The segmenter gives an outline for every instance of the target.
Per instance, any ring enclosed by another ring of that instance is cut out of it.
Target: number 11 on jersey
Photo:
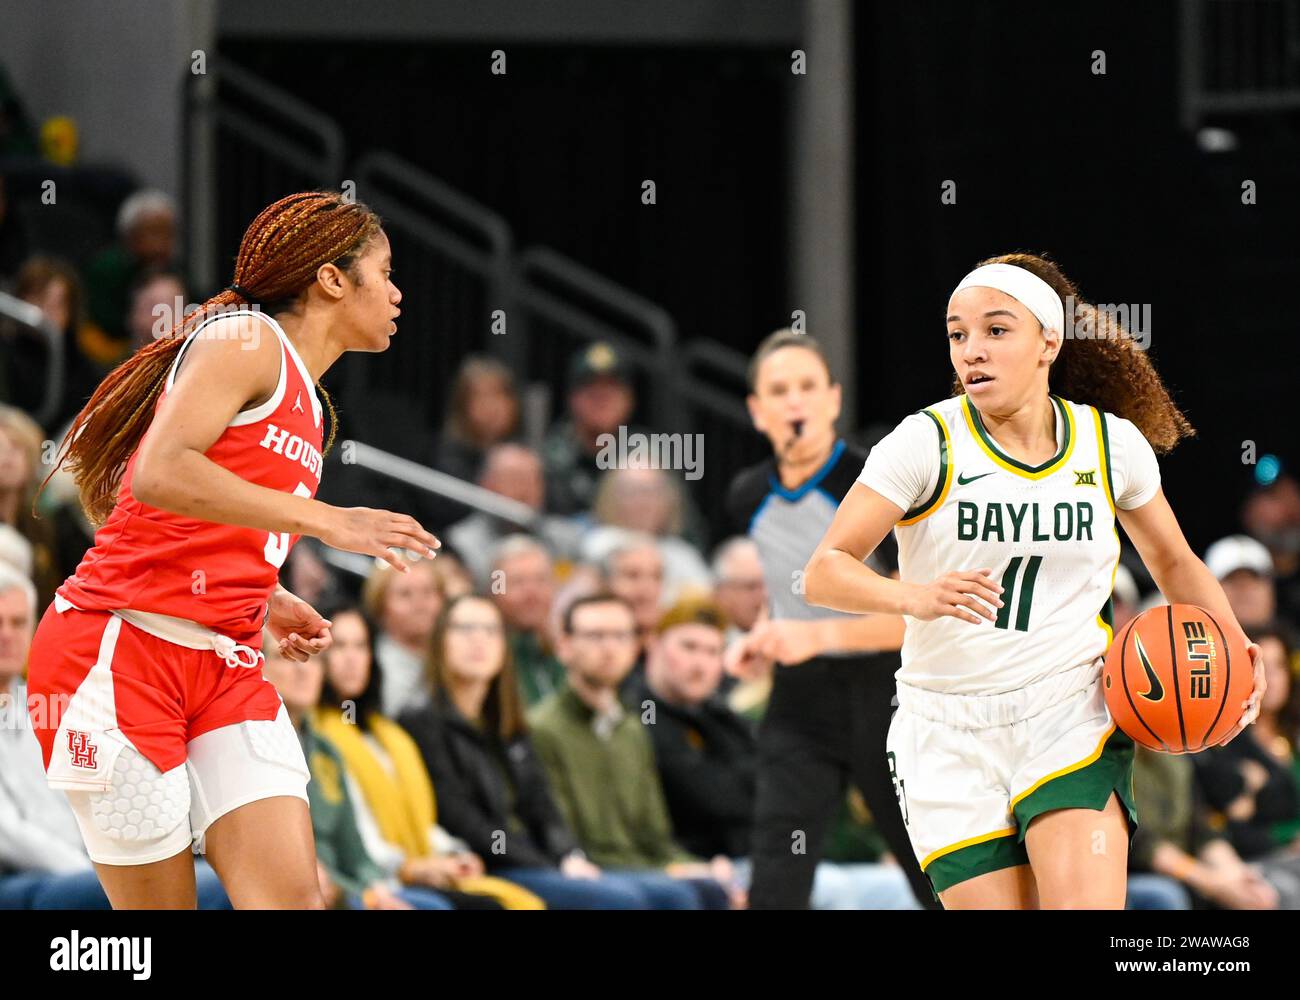
[[[1020,631],[1027,631],[1035,581],[1043,558],[1041,555],[1034,555],[1025,560],[1020,555],[1012,558],[1000,581],[1003,588],[1003,605],[998,611],[994,627],[1005,629],[1010,627],[1010,619],[1013,603],[1016,607],[1016,616],[1014,628]],[[1023,560],[1026,566],[1020,580],[1020,593],[1016,601],[1015,596],[1017,574]]]

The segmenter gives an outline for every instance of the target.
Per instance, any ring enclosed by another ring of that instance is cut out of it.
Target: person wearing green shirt
[[[491,594],[506,623],[508,640],[520,694],[527,708],[534,706],[562,686],[565,680],[565,670],[548,646],[547,627],[555,592],[555,575],[552,559],[546,547],[536,539],[525,535],[511,535],[497,545],[491,556],[492,583]]]
[[[607,872],[637,872],[658,907],[723,909],[738,901],[730,891],[734,874],[726,858],[707,863],[689,854],[675,842],[655,762],[653,746],[643,727],[641,709],[630,710],[619,701],[618,689],[635,662],[638,645],[635,619],[630,604],[612,594],[599,593],[575,599],[565,611],[556,651],[568,674],[566,684],[528,714],[534,746],[547,774],[553,796],[589,859]]]

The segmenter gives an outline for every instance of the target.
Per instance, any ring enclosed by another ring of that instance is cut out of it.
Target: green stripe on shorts
[[[1019,829],[1018,840],[1023,842],[1030,823],[1037,816],[1056,809],[1071,808],[1104,809],[1112,792],[1117,794],[1127,813],[1131,835],[1138,822],[1133,785],[1134,744],[1131,738],[1117,727],[1108,739],[1098,759],[1089,765],[1049,781],[1021,800],[1014,806],[1014,816]]]
[[[1011,830],[1005,835],[955,850],[933,860],[924,870],[937,894],[957,884],[987,873],[1028,863],[1028,856],[1025,848]]]

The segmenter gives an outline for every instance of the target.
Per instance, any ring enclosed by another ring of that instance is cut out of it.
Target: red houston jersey
[[[138,501],[130,489],[139,449],[127,464],[114,507],[76,571],[57,591],[75,606],[88,610],[134,609],[187,619],[260,649],[260,630],[279,571],[298,536],[209,522],[161,510]],[[322,470],[322,409],[308,371],[286,334],[272,318],[257,311],[241,311],[258,317],[265,324],[256,328],[280,340],[282,357],[277,389],[265,403],[236,415],[205,456],[247,481],[273,489],[309,497],[316,495]],[[218,316],[210,318],[189,335],[168,376],[159,405],[170,389],[180,360],[195,334]]]

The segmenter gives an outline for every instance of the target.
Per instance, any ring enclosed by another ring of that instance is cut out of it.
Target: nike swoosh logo
[[[965,485],[979,479],[993,474],[991,471],[987,473],[980,474],[967,478],[966,478],[961,474],[959,474],[957,479],[958,485]]]
[[[1135,645],[1139,660],[1146,674],[1149,685],[1148,692],[1138,695],[1144,699],[1153,702],[1160,702],[1164,696],[1164,689],[1149,660],[1148,655],[1142,643],[1140,635],[1134,634]]]

